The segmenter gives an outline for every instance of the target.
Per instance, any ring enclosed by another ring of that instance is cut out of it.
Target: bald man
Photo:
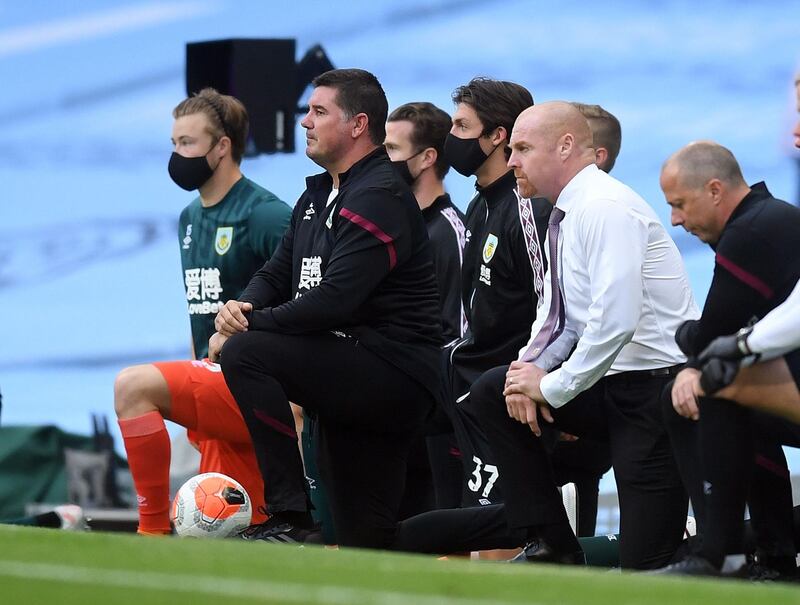
[[[780,444],[800,445],[796,430],[772,417],[733,404],[721,393],[714,397],[702,396],[698,356],[714,339],[747,327],[753,321],[761,318],[787,298],[800,276],[800,250],[795,243],[800,229],[800,209],[774,198],[762,182],[748,187],[733,153],[712,141],[698,141],[679,150],[665,162],[659,180],[671,212],[671,221],[710,245],[715,251],[714,275],[700,319],[683,323],[676,334],[676,341],[689,358],[687,367],[676,376],[669,400],[665,402],[665,418],[682,475],[690,495],[703,539],[701,550],[664,570],[668,573],[717,575],[727,554],[742,552],[743,515],[748,500],[758,539],[758,554],[761,564],[781,574],[795,574],[794,545],[791,536],[791,492],[786,461]]]
[[[521,114],[513,128],[509,166],[513,168],[521,195],[543,197],[554,205],[545,248],[550,260],[545,278],[544,302],[533,325],[530,338],[510,367],[497,367],[484,374],[473,387],[469,411],[481,420],[506,481],[506,514],[509,528],[524,528],[530,540],[520,559],[577,563],[584,555],[569,527],[540,436],[543,420],[572,435],[609,439],[620,499],[621,566],[631,569],[657,568],[670,560],[683,535],[687,502],[660,417],[659,393],[685,359],[672,337],[683,319],[698,315],[680,254],[651,207],[630,188],[596,168],[591,129],[577,108],[561,101],[531,107]]]
[[[796,311],[800,302],[800,285],[796,285],[786,300],[751,329],[740,330],[735,334],[717,337],[700,355],[700,361],[705,363],[701,385],[706,394],[714,394],[719,389],[723,389],[719,396],[747,406],[781,416],[800,425],[800,324],[800,315]],[[794,146],[800,150],[800,72],[795,78],[798,119],[793,130]],[[758,357],[758,362],[748,366],[754,356]],[[763,389],[770,384],[768,393]]]

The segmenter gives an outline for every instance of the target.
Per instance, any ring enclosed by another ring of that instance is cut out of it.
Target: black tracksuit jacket
[[[546,255],[542,253],[548,220],[552,205],[541,197],[524,202],[528,210],[526,215],[515,193],[515,178],[512,170],[486,187],[480,188],[468,207],[466,225],[468,232],[462,275],[462,295],[469,325],[468,334],[450,350],[454,375],[453,388],[455,397],[461,396],[482,373],[496,366],[507,364],[516,359],[519,351],[527,342],[536,313],[546,267]],[[523,222],[527,225],[530,237],[526,238]]]
[[[441,397],[441,379],[439,359],[442,336],[438,295],[431,249],[424,220],[412,192],[396,173],[384,149],[380,146],[339,176],[340,190],[330,205],[326,206],[333,182],[328,172],[308,177],[307,187],[294,208],[290,225],[274,255],[253,277],[239,300],[253,303],[254,310],[249,317],[250,329],[292,334],[330,331],[342,336],[357,338],[358,342],[416,380],[439,401]]]

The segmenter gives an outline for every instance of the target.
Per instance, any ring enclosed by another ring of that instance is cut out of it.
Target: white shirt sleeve
[[[575,344],[578,340],[578,335],[574,327],[570,325],[570,321],[566,321],[564,329],[557,339],[550,343],[541,354],[533,363],[537,366],[548,371],[566,359]]]
[[[622,347],[631,340],[639,322],[642,307],[643,265],[648,243],[648,226],[621,205],[605,200],[592,200],[592,207],[581,213],[575,234],[579,241],[565,242],[563,254],[580,254],[585,264],[590,283],[588,320],[574,351],[561,367],[545,376],[540,384],[543,397],[554,407],[561,407],[605,375]]]
[[[778,357],[800,347],[800,281],[784,302],[770,312],[755,325],[752,332],[747,339],[748,346],[754,353],[761,353],[763,358],[768,359]]]

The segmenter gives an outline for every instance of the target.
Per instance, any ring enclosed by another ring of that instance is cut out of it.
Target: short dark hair
[[[359,113],[365,113],[368,118],[368,131],[372,142],[376,145],[382,145],[385,139],[385,127],[388,111],[388,103],[384,90],[375,76],[366,70],[358,69],[333,69],[318,76],[311,82],[314,88],[322,86],[333,88],[337,91],[336,103],[344,113],[347,119],[351,119]]]
[[[411,143],[416,152],[429,148],[435,149],[437,153],[437,158],[434,166],[437,177],[442,180],[450,168],[444,156],[444,144],[448,133],[451,127],[451,118],[446,112],[429,102],[411,102],[396,108],[389,116],[387,121],[391,122],[398,121],[410,121],[413,126],[411,137]]]
[[[482,136],[488,135],[498,127],[502,126],[506,130],[507,140],[510,139],[514,124],[520,113],[534,104],[533,96],[525,87],[512,82],[495,80],[487,77],[475,77],[467,84],[456,88],[452,94],[452,100],[455,104],[464,103],[472,107],[475,111],[483,127]],[[506,147],[506,154],[510,155],[510,151]]]
[[[206,115],[210,126],[209,133],[216,141],[227,135],[231,141],[231,152],[232,158],[238,165],[241,161],[244,153],[249,127],[249,119],[247,111],[243,104],[235,97],[228,95],[223,95],[213,88],[208,87],[203,89],[180,103],[173,109],[173,118],[200,113]]]
[[[608,173],[613,169],[621,147],[621,128],[619,120],[612,114],[599,105],[595,105],[573,102],[572,104],[579,110],[589,123],[595,147],[604,147],[608,152],[608,157],[601,169]]]

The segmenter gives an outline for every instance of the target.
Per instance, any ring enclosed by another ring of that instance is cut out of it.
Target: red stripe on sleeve
[[[756,455],[756,464],[777,476],[788,479],[790,476],[789,470],[772,460],[760,454]]]
[[[340,215],[369,232],[386,245],[389,258],[390,271],[396,264],[397,260],[395,247],[392,238],[371,221],[358,214],[351,211],[343,207],[340,211]]]
[[[253,411],[255,416],[262,422],[277,431],[297,441],[297,433],[293,428],[269,415],[261,409],[254,409]]]
[[[771,299],[774,293],[770,287],[758,277],[744,269],[729,259],[717,253],[716,256],[716,262],[727,270],[735,277],[761,294],[766,299]]]

